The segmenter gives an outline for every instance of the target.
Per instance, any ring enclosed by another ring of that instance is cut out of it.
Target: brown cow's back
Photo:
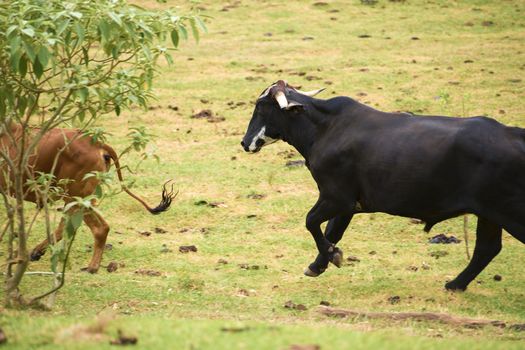
[[[95,171],[107,171],[109,167],[109,162],[104,159],[105,152],[100,143],[93,143],[91,138],[87,136],[82,136],[81,132],[77,130],[67,129],[52,129],[43,136],[29,160],[30,172],[33,176],[37,176],[38,172],[49,173],[53,170],[53,163],[57,160],[53,173],[57,180],[66,179],[72,180],[65,187],[65,191],[68,196],[78,196],[83,197],[92,194],[98,182],[94,177],[83,181],[84,176],[90,172]],[[11,146],[12,144],[8,136],[4,134],[0,136],[0,147],[9,147],[11,150],[10,154],[12,160],[16,156]],[[21,141],[22,130],[20,126],[13,126],[13,132],[19,144]],[[30,192],[26,196],[26,200],[36,202],[35,194]],[[36,128],[31,130],[30,136],[33,136],[40,131]],[[5,182],[2,174],[0,177],[0,185],[5,186]],[[1,167],[3,171],[7,168],[5,165]]]

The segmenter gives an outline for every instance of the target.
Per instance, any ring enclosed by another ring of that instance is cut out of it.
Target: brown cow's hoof
[[[81,271],[91,273],[89,274],[93,274],[97,273],[98,269],[99,268],[83,267],[85,268],[81,268]]]
[[[333,246],[329,248],[330,257],[329,261],[335,265],[335,266],[339,268],[342,266],[343,262],[343,254],[342,250],[334,246]]]
[[[466,290],[467,288],[467,286],[465,286],[461,285],[453,280],[445,284],[445,289],[449,291],[460,292],[462,292]]]
[[[40,260],[40,258],[46,253],[39,250],[33,250],[30,256],[30,260],[32,261],[36,261]]]

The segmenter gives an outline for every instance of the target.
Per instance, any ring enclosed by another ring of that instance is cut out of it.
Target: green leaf
[[[103,194],[103,190],[101,186],[99,185],[97,185],[95,189],[94,194],[97,198],[102,198]]]
[[[195,19],[193,18],[191,18],[190,20],[191,30],[192,28],[192,33],[197,43],[199,42],[200,36],[199,32],[197,28]]]
[[[122,26],[122,21],[120,17],[116,14],[113,12],[109,12],[108,14],[113,21],[119,26]]]
[[[20,116],[23,115],[27,107],[28,102],[26,97],[22,96],[20,96],[18,100],[18,112]]]
[[[81,102],[81,103],[85,103],[88,97],[89,93],[89,92],[88,88],[84,87],[79,89],[78,89],[76,93],[79,98]]]
[[[108,23],[104,20],[100,20],[98,26],[100,33],[102,42],[105,42],[109,40],[109,35],[110,27]]]
[[[0,96],[0,118],[5,118],[6,112],[6,107],[3,96]]]
[[[20,31],[30,37],[34,37],[35,33],[34,29],[30,27],[28,27],[23,29]]]
[[[57,36],[60,36],[63,32],[68,26],[70,22],[70,19],[65,19],[57,25],[57,28],[56,32]]]
[[[77,45],[79,45],[84,41],[85,35],[85,31],[82,25],[78,22],[76,23],[75,24],[75,30],[78,38]]]
[[[25,49],[25,52],[28,57],[33,64],[35,62],[36,54],[35,49],[32,43],[30,42],[25,41],[24,40],[23,45]]]
[[[14,72],[18,72],[19,67],[19,63],[21,56],[21,52],[19,51],[15,51],[17,52],[11,53],[10,59],[10,63],[11,67]]]
[[[179,35],[176,29],[175,29],[171,31],[171,40],[175,48],[177,48],[179,43]]]
[[[15,52],[19,51],[21,42],[21,37],[19,36],[18,36],[11,38],[9,42],[11,54],[15,53]]]
[[[82,211],[78,211],[70,217],[70,220],[75,230],[79,228],[82,223],[83,217],[84,216]]]
[[[33,64],[33,68],[35,75],[39,80],[43,73],[43,68],[37,56]]]
[[[50,56],[49,52],[45,46],[41,46],[38,52],[38,58],[44,69],[45,69],[49,62],[49,58]]]
[[[188,35],[187,31],[185,27],[181,25],[182,26],[178,26],[178,30],[179,30],[181,35],[184,40],[187,40],[188,39]]]
[[[202,32],[207,33],[208,31],[206,26],[200,17],[195,17],[196,22],[198,26],[201,30]]]
[[[20,58],[19,63],[19,73],[21,77],[24,77],[26,75],[27,71],[27,60],[24,55],[23,57]]]

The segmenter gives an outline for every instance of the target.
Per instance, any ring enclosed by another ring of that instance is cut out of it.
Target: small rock
[[[330,306],[330,302],[326,301],[322,301],[321,300],[320,305],[326,306]]]
[[[143,236],[149,237],[151,234],[151,232],[149,231],[139,231],[139,234]]]
[[[154,230],[155,233],[160,234],[164,234],[168,232],[164,229],[159,227],[155,227]]]
[[[113,245],[109,243],[108,243],[106,244],[105,245],[105,250],[110,251],[113,249]]]
[[[367,254],[371,255],[375,255],[378,253],[375,251],[371,251]]]
[[[494,275],[493,279],[496,281],[500,281],[502,280],[502,276],[497,274],[495,275]]]
[[[228,264],[228,261],[224,259],[222,259],[222,258],[218,260],[217,263],[220,264],[224,265]]]
[[[360,262],[360,259],[355,256],[348,256],[346,260],[349,262]]]

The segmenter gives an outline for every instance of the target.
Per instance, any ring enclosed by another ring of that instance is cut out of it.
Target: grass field
[[[103,268],[94,276],[79,271],[90,261],[92,236],[84,227],[78,234],[67,279],[52,311],[0,309],[0,325],[9,339],[4,348],[109,348],[118,331],[138,338],[138,349],[288,349],[295,345],[318,345],[322,349],[525,349],[525,331],[494,327],[472,328],[427,322],[329,318],[317,312],[321,300],[335,307],[363,311],[428,311],[475,318],[501,320],[511,324],[525,324],[524,245],[505,233],[502,252],[463,294],[444,291],[444,282],[455,277],[467,264],[464,244],[434,245],[427,240],[438,232],[463,238],[462,217],[436,225],[430,236],[407,219],[380,214],[355,216],[339,247],[361,261],[347,263],[340,270],[332,266],[316,280],[301,274],[317,253],[313,240],[304,227],[305,215],[317,199],[317,188],[305,167],[286,167],[286,162],[301,157],[283,142],[269,146],[256,155],[245,154],[239,145],[260,91],[280,78],[305,90],[327,87],[321,98],[345,94],[381,110],[450,115],[489,115],[508,125],[525,127],[525,3],[521,1],[380,1],[372,7],[357,1],[306,1],[244,0],[227,2],[207,0],[196,5],[206,16],[209,33],[202,36],[200,43],[183,42],[172,66],[163,65],[155,87],[156,98],[148,111],[138,109],[104,119],[103,124],[112,135],[108,143],[122,151],[128,127],[144,125],[157,136],[156,147],[162,162],[145,161],[135,175],[135,191],[156,204],[161,182],[174,177],[180,193],[171,210],[161,216],[150,216],[124,193],[100,204],[112,229],[108,241],[113,247],[105,251],[103,266],[113,261],[122,265],[112,274]],[[26,292],[44,290],[52,284],[47,276],[26,276],[23,287]],[[220,117],[214,123],[190,117],[207,108]],[[143,6],[159,7],[181,4],[181,12],[191,9],[185,1],[169,1],[165,4],[140,1]],[[48,271],[48,262],[44,259],[29,266],[31,271]],[[179,253],[180,245],[196,245],[198,252]],[[139,159],[131,154],[120,162],[135,166]],[[469,220],[472,251],[476,219]],[[304,310],[283,307],[289,301],[304,305]],[[159,272],[159,277],[135,273],[139,269]],[[36,232],[30,239],[35,244],[42,239]],[[448,254],[436,260],[431,253]]]

